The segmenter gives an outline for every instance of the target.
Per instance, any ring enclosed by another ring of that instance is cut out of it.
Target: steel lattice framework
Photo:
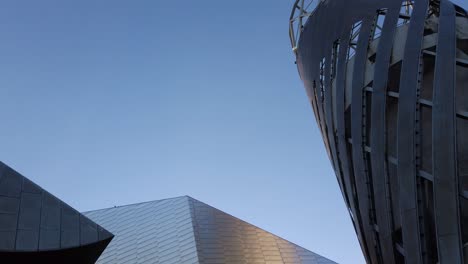
[[[317,6],[317,0],[295,0],[292,11],[291,10],[290,21],[289,31],[291,43],[294,53],[297,49],[298,38],[303,29],[304,23],[307,19],[312,13],[313,9]]]
[[[467,11],[447,0],[404,0],[322,0],[315,3],[296,0],[290,18],[290,37],[300,75],[303,81],[326,147],[363,251],[368,263],[461,263],[468,260],[468,20]]]

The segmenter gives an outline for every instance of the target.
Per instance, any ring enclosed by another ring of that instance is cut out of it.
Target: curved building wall
[[[326,0],[320,2],[302,29],[297,49],[297,64],[314,112],[365,257],[368,263],[463,263],[464,245],[468,245],[468,36],[468,16],[466,11],[446,0],[439,1],[423,0],[410,1],[392,0]]]

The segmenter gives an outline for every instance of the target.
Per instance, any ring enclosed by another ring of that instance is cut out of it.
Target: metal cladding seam
[[[140,263],[189,264],[197,263],[206,264],[215,264],[224,263],[229,264],[256,263],[299,264],[337,264],[332,261],[252,225],[190,197],[185,196],[174,198],[85,212],[84,214],[110,230],[115,234],[115,238],[97,261],[98,264]]]

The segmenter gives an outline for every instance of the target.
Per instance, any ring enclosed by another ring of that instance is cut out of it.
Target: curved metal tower
[[[361,246],[368,263],[461,263],[468,260],[468,20],[467,11],[447,0],[417,0],[413,1],[391,0],[323,0],[311,5],[302,0],[296,0],[291,17],[290,36],[300,75],[306,89]]]

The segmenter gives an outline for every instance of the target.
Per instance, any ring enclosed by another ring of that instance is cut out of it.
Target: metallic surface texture
[[[459,219],[459,212],[457,177],[456,169],[457,165],[456,154],[456,144],[455,121],[456,117],[455,104],[455,73],[456,44],[455,21],[455,9],[453,5],[446,0],[440,0],[440,10],[437,48],[434,83],[433,98],[433,136],[432,140],[433,150],[433,166],[434,188],[435,216],[437,243],[439,250],[439,260],[443,263],[462,263],[462,247],[460,236],[461,233]]]
[[[32,260],[36,263],[93,263],[114,236],[109,232],[35,184],[6,165],[0,162],[0,259],[2,263],[28,263]]]
[[[300,76],[303,81],[328,153],[367,263],[462,263],[468,259],[468,234],[468,125],[468,12],[447,0],[325,0],[317,1],[295,0],[291,16],[290,37]]]
[[[334,262],[225,213],[192,198],[185,196],[176,198],[154,201],[99,210],[83,213],[91,219],[104,226],[114,233],[115,237],[96,263],[173,263],[234,264],[251,263],[330,264]]]
[[[419,82],[420,77],[419,71],[421,58],[421,54],[420,50],[423,42],[424,24],[429,3],[429,0],[420,0],[415,3],[412,15],[414,20],[409,24],[407,42],[404,53],[401,76],[399,97],[397,129],[398,129],[397,155],[399,159],[397,171],[397,175],[406,175],[403,177],[399,177],[399,200],[401,224],[407,228],[402,234],[402,242],[405,246],[405,259],[407,263],[423,263],[421,248],[420,230],[418,212],[418,197],[415,191],[417,187],[417,171],[414,165],[416,159],[415,146],[416,142],[415,133],[407,133],[407,131],[416,131],[417,124],[416,123],[418,92]]]

